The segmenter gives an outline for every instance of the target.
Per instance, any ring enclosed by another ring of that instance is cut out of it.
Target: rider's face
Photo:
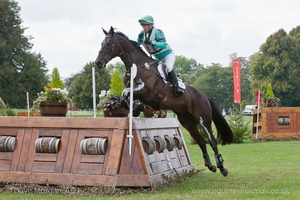
[[[142,27],[144,31],[145,32],[149,32],[151,29],[151,25],[149,24],[145,24],[143,25],[142,26]]]

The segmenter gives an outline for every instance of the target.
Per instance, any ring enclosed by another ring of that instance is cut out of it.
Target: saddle
[[[165,63],[164,65],[162,62],[159,62],[157,68],[160,75],[163,79],[163,80],[166,84],[169,83],[172,85],[173,84],[169,81],[169,77],[168,79]],[[178,82],[178,86],[183,89],[186,89],[186,87],[182,80],[183,79],[179,79],[181,78],[177,76]]]

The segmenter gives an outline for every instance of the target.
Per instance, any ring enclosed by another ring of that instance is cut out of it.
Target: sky
[[[136,40],[138,34],[142,29],[137,20],[146,15],[152,15],[154,19],[154,25],[163,31],[169,44],[174,51],[175,55],[182,55],[189,59],[193,58],[199,63],[206,66],[216,62],[224,66],[230,66],[230,55],[234,53],[246,58],[259,51],[260,47],[270,35],[283,28],[287,33],[300,24],[300,1],[288,0],[253,0],[249,1],[239,0],[162,0],[43,0],[15,0],[21,8],[20,15],[23,22],[22,26],[27,28],[25,32],[25,36],[32,36],[33,51],[41,54],[46,62],[50,74],[55,66],[57,67],[62,78],[66,78],[81,71],[86,64],[95,60],[100,49],[104,34],[101,29],[109,30],[111,26],[124,33],[132,40]],[[109,64],[120,62],[120,58],[114,58]]]

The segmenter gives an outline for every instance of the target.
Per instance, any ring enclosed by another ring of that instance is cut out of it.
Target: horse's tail
[[[232,131],[229,125],[224,117],[219,110],[215,103],[210,99],[209,100],[212,111],[212,118],[217,130],[217,142],[223,145],[232,143],[234,139],[234,136]]]

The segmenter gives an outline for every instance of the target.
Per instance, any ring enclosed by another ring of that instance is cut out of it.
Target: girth
[[[156,110],[160,110],[161,108],[161,103],[164,98],[166,95],[166,91],[169,85],[167,83],[164,88],[162,89],[164,90],[159,91],[155,96],[153,99],[153,103],[151,103],[151,107]]]

